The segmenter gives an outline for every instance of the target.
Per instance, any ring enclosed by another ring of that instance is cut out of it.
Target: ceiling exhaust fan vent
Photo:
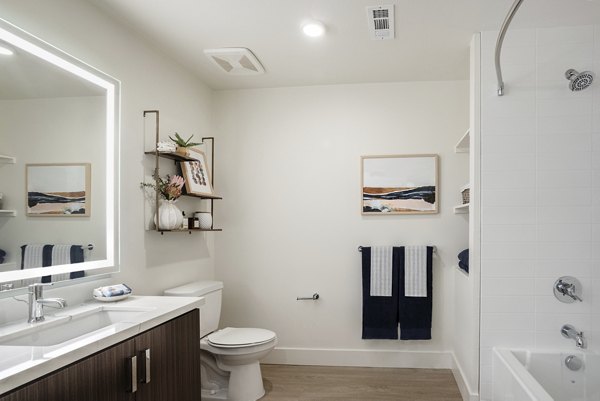
[[[216,49],[205,49],[204,52],[207,57],[217,66],[226,73],[234,75],[259,75],[265,72],[264,68],[254,54],[248,48],[220,48]]]
[[[394,39],[395,35],[394,30],[394,4],[390,5],[384,5],[367,7],[367,13],[370,35],[373,40],[381,40]]]

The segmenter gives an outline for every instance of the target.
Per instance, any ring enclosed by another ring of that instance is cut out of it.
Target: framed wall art
[[[194,150],[194,154],[189,156],[197,159],[194,161],[186,161],[180,163],[182,173],[185,179],[185,188],[187,193],[192,195],[212,197],[214,196],[213,188],[212,188],[210,176],[205,154],[199,150]]]
[[[438,212],[439,197],[438,184],[438,156],[434,154],[426,154],[424,155],[400,155],[366,156],[361,157],[361,214],[366,215],[399,214],[430,214]]]
[[[91,198],[91,163],[66,163],[64,164],[26,164],[26,210],[28,216],[51,217],[85,217],[90,216]]]

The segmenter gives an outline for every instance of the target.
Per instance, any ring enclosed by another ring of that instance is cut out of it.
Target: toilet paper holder
[[[297,297],[297,300],[318,300],[320,296],[319,295],[318,293],[314,293],[311,297]]]

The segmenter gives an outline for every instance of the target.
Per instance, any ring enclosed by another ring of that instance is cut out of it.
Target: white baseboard
[[[300,365],[337,366],[376,367],[411,368],[452,369],[454,357],[451,352],[441,351],[366,350],[356,349],[325,349],[303,348],[276,347],[261,363]]]
[[[480,399],[479,395],[476,391],[474,392],[469,385],[468,381],[466,379],[464,372],[454,354],[452,352],[452,372],[460,392],[463,399],[463,401],[479,401]]]

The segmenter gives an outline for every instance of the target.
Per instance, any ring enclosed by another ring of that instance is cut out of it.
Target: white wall
[[[501,56],[507,92],[504,97],[497,97],[493,53],[497,32],[482,33],[482,113],[481,140],[482,256],[481,365],[481,400],[491,399],[492,346],[527,348],[547,348],[575,350],[575,343],[560,336],[560,327],[567,322],[585,332],[592,348],[598,348],[600,260],[600,88],[598,84],[583,92],[575,93],[568,90],[564,72],[570,68],[600,72],[600,25],[510,31]],[[554,298],[552,288],[554,281],[562,275],[576,276],[583,284],[583,303],[563,304]]]
[[[94,252],[86,252],[86,260],[98,260],[106,258],[105,222],[106,218],[105,207],[106,190],[105,185],[105,98],[100,96],[93,97],[29,99],[17,100],[0,100],[0,145],[1,153],[16,157],[17,163],[0,166],[0,189],[5,195],[4,209],[17,209],[17,217],[0,219],[0,247],[9,253],[7,262],[14,262],[19,269],[21,253],[20,246],[31,243],[94,244]],[[91,163],[91,212],[89,217],[26,217],[25,171],[27,163]]]
[[[455,320],[453,340],[453,348],[455,359],[455,364],[453,372],[464,400],[478,400],[479,390],[479,327],[480,265],[479,261],[480,239],[480,176],[479,172],[480,154],[480,34],[475,34],[472,39],[470,51],[469,118],[469,153],[464,153],[456,156],[469,158],[469,175],[470,191],[469,214],[464,216],[469,220],[469,274],[465,274],[462,270],[456,269],[455,276],[455,285],[454,312]]]
[[[468,82],[423,82],[305,87],[215,92],[214,120],[218,137],[216,167],[217,189],[224,199],[217,203],[217,220],[224,230],[216,239],[216,273],[225,284],[221,325],[268,327],[278,334],[279,344],[270,361],[294,363],[387,366],[450,366],[453,330],[453,285],[457,253],[467,245],[467,220],[453,213],[453,206],[459,203],[459,189],[468,179],[468,159],[454,154],[454,145],[468,127]],[[438,247],[434,270],[433,341],[361,341],[361,275],[359,245],[432,244]],[[441,206],[439,214],[426,216],[360,216],[360,155],[435,153],[440,155]],[[296,300],[296,296],[311,296],[314,291],[322,295],[318,302]]]
[[[144,121],[142,113],[144,109],[159,109],[161,113],[161,130],[166,133],[179,132],[200,135],[210,133],[210,90],[193,75],[139,39],[121,25],[107,17],[99,10],[85,2],[74,0],[57,0],[50,2],[43,0],[0,0],[0,17],[7,20],[120,80],[122,84],[121,115],[122,121],[121,144],[121,208],[121,273],[114,276],[113,282],[126,282],[139,294],[160,294],[163,289],[201,278],[212,278],[214,274],[212,235],[160,235],[155,232],[144,232],[143,195],[138,185],[144,178]]]

